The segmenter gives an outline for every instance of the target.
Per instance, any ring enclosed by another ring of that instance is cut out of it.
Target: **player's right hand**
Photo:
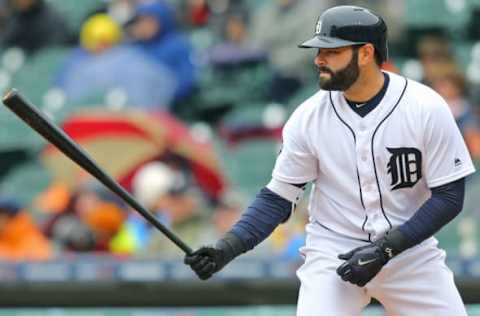
[[[242,240],[232,233],[226,233],[224,237],[218,240],[215,246],[205,246],[185,256],[184,263],[190,266],[200,279],[205,280],[211,277],[212,275],[220,270],[227,264],[237,256],[247,251]]]
[[[185,256],[184,263],[190,266],[200,279],[205,280],[209,278],[216,272],[220,270],[226,263],[224,251],[221,249],[206,246],[199,249],[190,254]]]

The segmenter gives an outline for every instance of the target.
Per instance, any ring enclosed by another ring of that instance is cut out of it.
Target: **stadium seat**
[[[268,65],[263,64],[253,65],[228,69],[208,69],[200,79],[201,103],[201,108],[210,108],[225,104],[229,104],[234,106],[251,102],[264,100],[266,96],[266,88],[271,78],[271,72]]]
[[[223,144],[220,144],[221,148],[218,148],[219,156],[223,158],[221,163],[224,171],[227,175],[229,182],[233,189],[239,190],[250,199],[254,197],[258,190],[267,184],[271,178],[271,174],[278,151],[278,143],[270,140],[256,140],[241,143],[233,147],[227,147]]]
[[[313,79],[310,83],[303,86],[293,95],[289,98],[288,103],[287,105],[292,113],[295,109],[297,107],[308,98],[318,91],[319,87],[318,83],[316,79]]]
[[[465,31],[464,28],[470,17],[470,13],[473,7],[478,4],[478,0],[454,1],[422,0],[423,1],[411,0],[407,0],[405,3],[405,21],[408,26],[424,27],[439,26],[443,26],[452,31],[452,35],[460,35],[457,33]]]
[[[35,159],[19,166],[11,171],[0,183],[0,193],[5,196],[9,196],[14,198],[20,202],[23,206],[29,206],[32,202],[34,198],[48,186],[51,180],[51,177],[48,171],[43,167],[39,161]]]
[[[263,126],[263,112],[265,108],[265,103],[259,103],[249,104],[246,102],[241,102],[238,106],[234,108],[227,114],[223,117],[222,121],[222,125],[230,127],[234,127],[248,125]]]
[[[45,94],[51,86],[54,75],[66,56],[71,52],[69,48],[58,47],[45,49],[41,51],[26,61],[22,67],[13,75],[10,86],[18,90],[29,100],[35,105],[41,108],[43,107],[43,98]],[[38,149],[43,142],[42,138],[36,134],[24,123],[5,108],[0,111],[0,123],[2,126],[0,133],[0,151],[20,149],[26,149],[30,151],[34,151]]]
[[[480,197],[478,193],[480,190],[480,177],[476,174],[468,178],[466,185],[466,190],[463,211],[450,223],[446,226],[436,235],[440,242],[440,246],[446,250],[451,256],[461,255],[460,250],[462,246],[461,243],[465,241],[461,239],[460,232],[463,218],[470,218],[474,219],[473,226],[477,223],[480,216]],[[480,227],[477,226],[477,229],[474,236],[478,245],[480,242]]]
[[[50,48],[47,48],[40,51],[25,62],[25,63],[12,78],[11,86],[18,89],[20,91],[30,100],[37,105],[41,107],[43,96],[51,86],[57,71],[70,53],[72,49],[65,47],[54,47]]]
[[[16,150],[27,150],[29,151],[37,149],[41,146],[42,141],[41,137],[34,132],[23,122],[5,107],[0,110],[0,124],[2,127],[0,130],[0,152]]]

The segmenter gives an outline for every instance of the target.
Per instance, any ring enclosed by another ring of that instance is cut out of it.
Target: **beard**
[[[357,80],[359,76],[358,55],[358,50],[354,49],[352,57],[350,61],[347,66],[335,72],[325,67],[317,67],[319,74],[319,85],[321,89],[329,91],[344,91],[349,89]],[[330,74],[330,78],[321,77],[319,72],[326,72]]]

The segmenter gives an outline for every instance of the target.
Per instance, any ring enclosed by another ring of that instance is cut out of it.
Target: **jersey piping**
[[[405,83],[402,91],[397,101],[393,107],[390,111],[379,123],[375,129],[371,141],[371,148],[372,158],[374,170],[374,174],[379,195],[379,202],[381,211],[383,216],[388,224],[390,229],[394,227],[393,226],[385,211],[383,203],[383,199],[380,185],[377,172],[376,167],[375,157],[373,147],[375,135],[379,128],[394,111],[398,106],[405,93],[408,83],[408,82],[405,78]],[[352,128],[338,113],[335,106],[333,101],[331,92],[329,92],[329,99],[335,114],[342,124],[346,126],[350,131],[354,139],[354,143],[356,144],[356,137],[355,133]],[[357,180],[359,188],[360,201],[365,212],[366,210],[363,199],[363,195],[360,182],[359,169],[358,171],[358,164],[356,167],[357,176]],[[365,219],[362,225],[362,231],[365,231],[365,226],[368,220],[368,216],[366,213]],[[371,236],[369,232],[369,241]]]
[[[402,93],[401,93],[399,98],[394,106],[391,110],[380,122],[375,129],[375,130],[372,136],[371,143],[371,147],[372,159],[374,167],[374,172],[379,195],[380,206],[383,215],[389,225],[390,229],[393,227],[384,209],[383,204],[383,200],[380,185],[376,168],[374,149],[374,140],[376,133],[381,125],[385,122],[388,117],[392,114],[399,104],[404,95],[405,92],[408,85],[408,80],[405,80],[405,84]]]
[[[368,219],[368,215],[366,213],[366,209],[364,203],[362,190],[360,181],[360,177],[358,167],[356,164],[357,181],[359,189],[360,202],[365,212],[365,219],[362,226],[362,231],[366,232],[365,231],[365,225]],[[336,109],[333,102],[331,92],[329,92],[330,103],[332,104],[332,107],[337,117],[350,131],[352,135],[354,140],[354,144],[356,144],[356,137],[355,133],[351,127],[341,118]],[[369,235],[369,241],[370,239],[370,232]]]
[[[328,227],[316,220],[313,220],[313,223],[318,225],[323,228],[340,236],[344,238],[365,242],[371,242],[370,234],[369,233],[369,238],[368,240],[359,238],[352,237],[338,232]]]

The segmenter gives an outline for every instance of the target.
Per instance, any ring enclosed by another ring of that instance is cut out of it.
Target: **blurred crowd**
[[[242,144],[262,139],[278,145],[282,125],[295,106],[317,88],[312,52],[298,49],[297,44],[311,36],[316,18],[324,8],[348,2],[339,0],[181,0],[98,0],[76,26],[60,9],[60,4],[84,1],[70,0],[1,0],[0,5],[0,44],[3,64],[11,64],[11,51],[24,56],[25,64],[60,47],[66,52],[58,64],[44,93],[56,91],[57,110],[62,109],[62,116],[56,117],[73,138],[93,151],[114,177],[164,224],[193,246],[212,242],[229,229],[252,198],[239,188],[224,168],[227,157],[217,150],[219,143],[235,158],[235,149]],[[0,260],[44,260],[66,255],[91,252],[122,257],[161,258],[179,257],[182,253],[149,223],[100,183],[56,157],[53,149],[47,146],[32,159],[42,160],[53,176],[47,187],[26,203],[0,191]],[[447,27],[421,31],[409,28],[404,19],[405,3],[397,1],[353,1],[349,4],[364,5],[381,13],[390,27],[390,59],[384,66],[385,70],[401,73],[426,84],[443,96],[448,103],[474,159],[480,160],[479,94],[480,78],[473,69],[480,69],[480,36],[474,32],[453,40],[471,44],[472,49],[467,61],[459,59]],[[307,222],[305,205],[301,204],[289,223],[283,225],[252,255],[279,256],[287,260],[298,260],[297,248],[303,243],[303,225]],[[160,113],[164,114],[156,126],[149,121]],[[102,109],[97,116],[89,110],[93,105]],[[55,172],[70,176],[70,181],[63,181]],[[75,116],[80,112],[86,109],[87,116]],[[257,183],[254,191],[267,183]],[[270,162],[274,161],[276,153],[271,153]],[[13,78],[18,69],[10,71]],[[9,88],[0,80],[3,89]]]

